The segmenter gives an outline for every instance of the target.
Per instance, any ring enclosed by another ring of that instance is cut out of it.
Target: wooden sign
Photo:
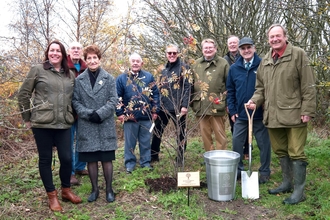
[[[177,179],[178,187],[200,187],[200,173],[199,171],[197,172],[178,172],[178,177]]]

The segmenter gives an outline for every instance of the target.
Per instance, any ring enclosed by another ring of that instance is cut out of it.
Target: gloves
[[[94,109],[93,113],[89,114],[89,120],[90,122],[99,124],[102,123],[100,116],[99,116],[95,110]]]

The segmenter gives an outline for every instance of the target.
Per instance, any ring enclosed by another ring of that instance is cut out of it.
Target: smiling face
[[[178,48],[174,46],[169,46],[168,48],[167,46],[166,52],[166,56],[168,60],[170,63],[174,63],[177,60],[178,56]]]
[[[278,51],[279,51],[286,45],[287,39],[287,38],[283,30],[280,26],[274,26],[268,33],[268,41],[273,50]]]
[[[87,53],[86,59],[85,61],[87,65],[88,68],[93,72],[95,72],[99,67],[101,62],[100,61],[99,56],[98,58],[97,54],[93,53]]]
[[[242,45],[239,49],[240,53],[244,60],[249,61],[253,58],[255,50],[255,49],[254,45],[245,44],[247,45]]]
[[[78,42],[72,43],[69,48],[68,53],[70,55],[71,61],[72,59],[73,63],[75,63],[79,62],[80,59],[82,55],[82,46],[81,46]]]
[[[235,54],[238,52],[238,45],[239,41],[238,37],[230,37],[227,42],[228,49],[230,53]]]
[[[133,54],[132,56],[131,54],[129,61],[130,61],[131,69],[134,73],[138,73],[141,69],[143,64],[142,58],[137,54]]]
[[[203,56],[204,56],[206,60],[212,60],[215,55],[217,51],[215,44],[211,42],[204,42],[202,46],[202,48]]]
[[[48,58],[50,63],[56,68],[57,68],[61,67],[61,63],[63,58],[61,49],[59,44],[53,43],[49,46],[48,54]]]

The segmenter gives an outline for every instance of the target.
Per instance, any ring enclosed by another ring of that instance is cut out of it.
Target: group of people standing
[[[115,78],[101,67],[101,51],[96,45],[90,45],[84,48],[77,42],[70,44],[67,55],[64,45],[58,41],[51,42],[46,49],[44,62],[31,68],[18,93],[19,107],[27,127],[32,129],[38,150],[40,175],[49,199],[50,210],[62,211],[52,177],[52,149],[56,145],[60,162],[61,195],[63,200],[68,200],[76,204],[83,201],[72,192],[70,186],[79,183],[74,174],[89,175],[92,191],[88,198],[88,202],[93,202],[99,197],[98,174],[98,162],[101,162],[106,186],[105,197],[108,202],[116,201],[112,187],[113,165],[117,143],[114,114],[123,123],[125,144],[124,149],[125,171],[130,174],[136,167],[137,159],[134,152],[138,141],[140,154],[139,163],[142,168],[153,169],[150,163],[159,161],[160,148],[163,132],[169,121],[173,121],[177,135],[177,149],[176,166],[182,166],[187,143],[186,130],[186,119],[189,106],[195,112],[205,151],[227,149],[227,141],[225,129],[226,113],[231,121],[233,150],[242,155],[238,168],[238,176],[244,168],[242,160],[246,154],[243,149],[247,144],[248,121],[244,105],[251,111],[257,109],[253,121],[253,129],[260,151],[260,184],[269,181],[270,169],[271,147],[280,160],[284,182],[277,188],[269,190],[270,194],[293,192],[283,203],[295,204],[304,200],[304,189],[306,174],[307,159],[304,150],[307,134],[307,123],[315,114],[316,103],[315,80],[306,52],[288,42],[285,28],[279,24],[273,24],[267,33],[271,49],[262,60],[257,54],[252,38],[245,37],[240,40],[235,36],[230,36],[228,40],[229,51],[223,59],[217,55],[217,45],[213,39],[204,39],[201,43],[203,56],[195,61],[190,68],[180,57],[178,45],[170,44],[166,48],[167,63],[157,79],[150,73],[142,69],[143,63],[142,57],[135,52],[129,56],[130,69]],[[212,137],[214,132],[215,144]]]

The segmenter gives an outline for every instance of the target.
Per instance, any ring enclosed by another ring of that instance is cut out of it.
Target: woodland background
[[[128,68],[128,56],[135,51],[141,54],[145,63],[144,68],[156,75],[166,61],[164,53],[167,43],[175,43],[181,47],[181,56],[189,63],[201,55],[201,49],[200,42],[207,37],[214,38],[218,45],[218,54],[223,57],[227,51],[227,37],[233,34],[240,37],[249,36],[255,41],[257,52],[261,56],[269,50],[266,33],[269,26],[274,23],[281,23],[287,28],[289,41],[294,45],[302,47],[307,52],[310,59],[310,65],[315,69],[318,101],[316,117],[313,121],[313,128],[317,129],[323,138],[329,136],[329,131],[330,110],[329,106],[330,92],[330,52],[329,48],[330,34],[330,0],[250,0],[246,1],[226,0],[128,0],[128,10],[122,15],[115,11],[113,0],[19,0],[11,3],[11,9],[15,11],[10,24],[11,36],[0,36],[0,41],[4,47],[0,51],[0,127],[11,130],[21,129],[23,125],[19,120],[12,121],[12,117],[19,117],[19,113],[11,107],[16,105],[16,93],[21,83],[31,66],[41,62],[47,44],[54,39],[58,39],[67,45],[73,41],[79,41],[85,46],[96,43],[102,50],[102,67],[116,76]],[[1,134],[0,141],[0,147],[5,145],[7,136]]]

